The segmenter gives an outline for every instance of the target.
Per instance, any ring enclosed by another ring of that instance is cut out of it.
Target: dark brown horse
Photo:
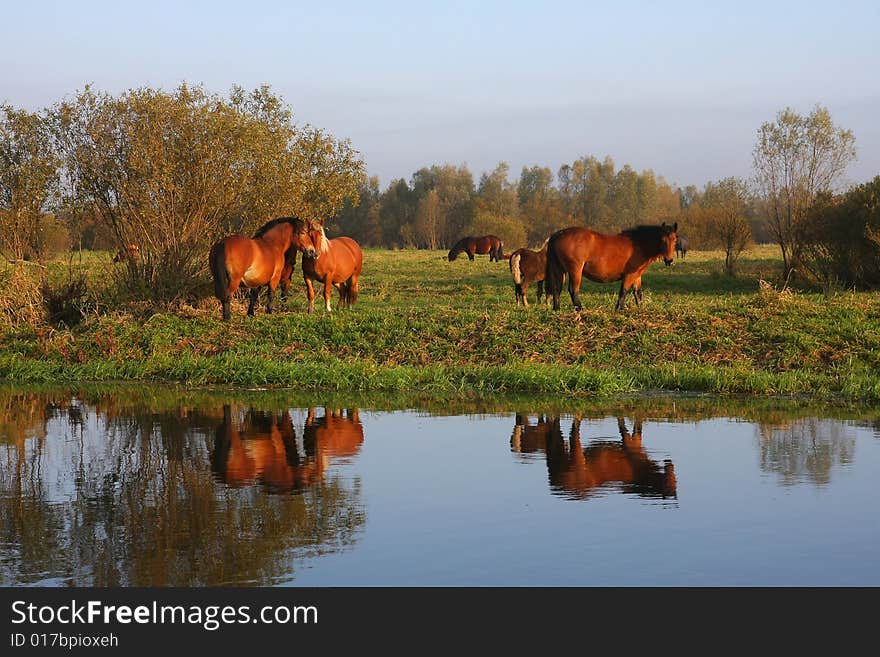
[[[338,289],[340,296],[338,307],[341,309],[355,305],[358,294],[358,280],[362,270],[363,254],[357,242],[349,237],[340,237],[328,240],[321,227],[321,245],[317,252],[304,254],[302,268],[309,305],[308,312],[313,313],[316,294],[313,285],[313,281],[323,282],[324,286],[323,295],[327,312],[332,311],[330,302],[333,286]]]
[[[503,251],[503,245],[501,239],[493,235],[488,235],[480,237],[469,236],[461,239],[455,244],[449,252],[447,258],[448,261],[454,261],[460,253],[467,253],[469,260],[473,261],[475,254],[485,255],[489,253],[490,261],[499,261],[504,258]]]
[[[527,248],[522,248],[515,251],[510,255],[509,266],[514,283],[517,306],[521,303],[528,308],[527,291],[530,282],[537,281],[537,302],[541,302],[542,296],[549,304],[549,296],[544,296],[544,284],[546,269],[547,243],[538,252]]]
[[[689,241],[687,237],[678,234],[675,249],[678,256],[683,259],[686,257],[686,254],[689,249]]]
[[[553,308],[558,311],[564,274],[569,276],[568,289],[575,309],[581,311],[582,305],[578,295],[583,275],[594,282],[607,283],[620,280],[621,284],[616,310],[623,310],[627,291],[632,291],[637,305],[642,301],[642,275],[651,262],[662,258],[667,266],[672,264],[675,253],[677,223],[671,226],[665,223],[661,225],[641,226],[626,230],[616,235],[601,234],[583,227],[570,227],[554,233],[550,238],[548,245],[546,277],[545,285],[553,296]]]
[[[580,433],[581,417],[574,417],[567,446],[563,436],[558,417],[548,420],[541,418],[536,425],[529,425],[527,417],[518,415],[511,442],[512,451],[522,454],[544,452],[546,458],[551,488],[572,499],[585,499],[610,486],[619,487],[622,491],[648,497],[677,497],[677,485],[674,466],[668,459],[661,465],[649,458],[642,445],[642,422],[636,420],[632,434],[628,431],[622,418],[617,419],[622,442],[604,441],[591,442],[585,449],[581,444]]]
[[[253,316],[261,286],[268,286],[268,300],[266,312],[271,314],[273,307],[273,296],[289,258],[288,251],[292,249],[302,251],[307,254],[314,254],[318,250],[321,233],[314,225],[297,218],[287,217],[272,220],[259,229],[251,239],[241,235],[234,235],[224,238],[211,248],[209,262],[214,281],[215,295],[221,303],[223,319],[228,320],[230,316],[230,299],[241,283],[251,288],[248,315]]]

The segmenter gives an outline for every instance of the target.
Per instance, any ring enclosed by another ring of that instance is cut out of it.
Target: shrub
[[[810,276],[825,286],[841,285],[845,287],[872,288],[880,287],[880,175],[869,182],[858,186],[841,196],[822,195],[812,206],[800,228],[799,238],[803,245],[801,264]]]

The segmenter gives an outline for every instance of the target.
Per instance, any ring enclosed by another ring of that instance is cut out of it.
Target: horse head
[[[677,222],[671,226],[663,222],[660,227],[661,239],[661,253],[664,263],[668,266],[672,265],[675,255],[675,251],[677,240]]]

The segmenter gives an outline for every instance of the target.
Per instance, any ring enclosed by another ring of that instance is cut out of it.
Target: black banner
[[[846,647],[869,629],[869,600],[877,591],[866,589],[672,589],[390,588],[94,589],[2,588],[2,655],[95,650],[134,654],[193,647],[219,654],[261,648],[360,650],[397,644],[419,652],[432,648],[466,648],[476,641],[495,646],[550,648],[606,646],[626,651],[690,646],[711,650],[730,646],[791,648]]]

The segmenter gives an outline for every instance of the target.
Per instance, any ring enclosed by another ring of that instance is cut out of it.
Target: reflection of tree
[[[571,499],[586,499],[609,487],[615,487],[625,492],[647,497],[675,497],[677,488],[674,466],[668,459],[661,465],[650,459],[642,446],[642,423],[637,419],[632,432],[628,431],[622,418],[617,418],[621,441],[591,441],[583,448],[580,434],[581,416],[574,416],[568,441],[564,439],[559,418],[540,417],[534,425],[530,424],[527,416],[518,413],[511,440],[512,451],[525,454],[543,451],[546,459],[551,489]]]
[[[245,583],[266,584],[293,578],[293,558],[336,550],[352,543],[365,520],[358,482],[347,485],[341,477],[328,475],[294,495],[267,495],[257,486],[235,489],[218,485],[211,470],[212,443],[224,416],[221,409],[198,410],[189,408],[153,413],[140,409],[113,409],[105,404],[106,415],[84,408],[89,420],[104,427],[96,433],[81,432],[82,422],[62,410],[55,421],[43,422],[45,438],[25,439],[22,448],[0,446],[0,583],[47,581],[76,585],[189,586]],[[29,422],[31,407],[24,404],[22,422]],[[65,439],[65,431],[74,431],[74,439]]]
[[[756,430],[760,452],[760,466],[763,471],[777,473],[783,485],[790,485],[806,481],[820,486],[830,482],[832,468],[836,465],[845,465],[851,463],[854,455],[856,437],[845,425],[836,421],[805,418],[782,424],[759,424]]]

